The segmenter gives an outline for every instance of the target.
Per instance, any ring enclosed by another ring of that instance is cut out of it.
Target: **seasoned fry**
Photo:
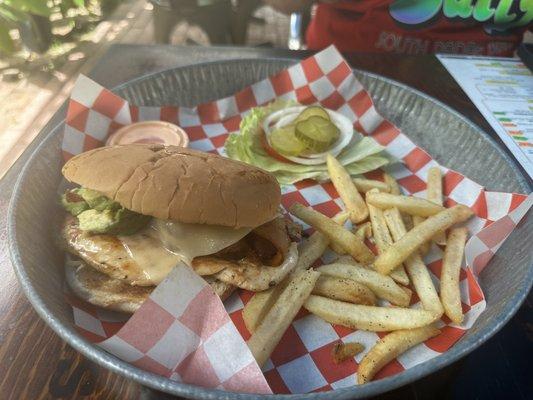
[[[407,231],[410,231],[414,226],[413,217],[410,215],[405,213],[401,213],[402,219],[404,223],[404,225]]]
[[[382,192],[390,192],[390,185],[386,183],[377,180],[373,180],[361,178],[353,178],[353,182],[358,190],[360,192],[365,193],[372,189],[377,189]]]
[[[374,347],[367,353],[359,365],[357,373],[357,378],[358,384],[363,384],[369,382],[375,375],[379,371],[387,364],[412,347],[440,334],[440,330],[431,325],[415,328],[417,329],[401,330],[390,333],[378,341]]]
[[[314,262],[320,258],[328,247],[329,239],[320,232],[314,232],[309,238],[301,242],[298,248],[298,261],[293,273],[304,270],[308,269]]]
[[[289,276],[277,285],[265,291],[255,293],[245,306],[242,314],[244,323],[247,329],[250,333],[254,333],[257,328],[264,319],[267,314],[286,287],[291,278]]]
[[[367,265],[361,265],[350,256],[348,255],[342,255],[337,258],[335,262],[337,264],[345,264],[361,266],[367,269],[373,269]]]
[[[374,292],[379,297],[399,306],[405,307],[409,305],[411,295],[397,284],[388,276],[382,275],[374,270],[368,269],[358,265],[337,263],[332,264],[324,265],[319,268],[319,271],[325,275],[335,276],[335,277],[354,280],[366,286]]]
[[[400,195],[402,194],[401,189],[399,185],[395,179],[390,175],[386,173],[384,175],[384,180],[391,188],[390,194]],[[403,213],[402,214],[402,218],[407,231],[411,230],[413,227],[413,219],[410,215]]]
[[[344,301],[356,304],[371,305],[376,305],[376,297],[370,289],[364,285],[351,279],[339,278],[331,276],[323,275],[318,279],[312,292],[314,294],[337,300]]]
[[[390,174],[386,173],[384,173],[383,178],[384,178],[384,182],[388,184],[390,188],[390,193],[396,195],[400,195],[402,194],[401,189],[396,180]]]
[[[412,215],[416,215],[424,217],[428,217],[436,214],[444,210],[443,206],[436,204],[425,199],[400,195],[395,195],[388,193],[383,193],[369,192],[366,196],[367,203],[379,208],[384,209],[396,207],[401,211]]]
[[[426,198],[434,203],[442,205],[443,201],[442,178],[440,169],[437,167],[432,167],[428,169],[427,187],[427,191]]]
[[[436,204],[443,205],[442,194],[442,181],[439,167],[433,167],[428,170],[428,178],[426,194],[426,199],[433,202]],[[442,245],[446,244],[446,235],[444,231],[436,234],[432,239],[435,243]],[[419,247],[419,251],[422,256],[429,252],[431,245],[431,241],[428,241]],[[414,216],[413,221],[415,226],[423,222],[425,218],[418,216]]]
[[[374,263],[375,268],[385,275],[394,269],[404,261],[426,241],[430,240],[437,232],[442,231],[457,223],[465,221],[474,214],[468,207],[459,204],[443,211],[434,216],[430,217],[410,231],[399,240],[391,246],[382,254],[377,257]]]
[[[440,290],[441,298],[445,313],[452,321],[458,324],[462,323],[464,317],[462,312],[460,288],[459,287],[459,276],[468,232],[466,228],[456,228],[451,230],[448,239],[444,254],[442,268],[440,284]]]
[[[333,217],[332,220],[339,224],[339,225],[344,226],[350,215],[351,214],[347,211],[341,211]],[[339,246],[334,242],[330,242],[329,245],[332,250],[338,254],[343,255],[341,254],[346,254],[346,252],[343,248]]]
[[[410,277],[417,294],[422,304],[424,309],[433,312],[441,317],[443,312],[443,308],[436,290],[430,275],[425,265],[417,251],[405,260],[404,265]],[[395,241],[400,240],[407,232],[403,223],[400,212],[397,208],[384,210],[384,216],[390,231]]]
[[[265,291],[255,293],[245,306],[243,310],[243,318],[245,325],[249,332],[253,333],[285,288],[290,280],[290,275],[277,285]],[[298,249],[299,255],[297,265],[291,274],[308,269],[317,259],[319,259],[327,248],[329,241],[326,237],[319,232],[314,232],[308,239],[301,242]]]
[[[352,359],[358,354],[364,350],[364,346],[360,343],[354,342],[342,343],[344,342],[338,342],[333,346],[331,354],[335,364],[339,364],[349,359]]]
[[[368,211],[364,200],[351,179],[350,175],[342,165],[338,161],[336,158],[329,154],[327,155],[327,167],[332,182],[344,203],[347,209],[350,213],[350,220],[354,223],[358,223],[364,221],[368,216]]]
[[[257,363],[261,366],[266,362],[288,327],[312,291],[320,273],[311,269],[305,271],[301,271],[292,276],[289,283],[250,338],[247,343]]]
[[[443,197],[442,178],[440,168],[436,167],[431,167],[428,171],[426,197],[428,200],[440,205],[443,205]],[[437,244],[442,245],[446,245],[446,237],[445,232],[439,232],[433,239]]]
[[[369,210],[369,214],[370,220],[372,227],[373,237],[379,252],[380,253],[384,252],[392,243],[392,239],[390,235],[386,224],[384,219],[382,210],[370,204],[367,204]],[[379,192],[372,190],[368,192],[367,199],[371,193],[379,193]]]
[[[374,259],[374,255],[364,242],[351,232],[347,230],[322,214],[312,209],[306,207],[298,203],[294,203],[290,209],[291,213],[316,229],[328,237],[330,241],[333,241],[340,245],[344,250],[358,261],[365,264],[371,263]]]
[[[370,204],[367,204],[374,237],[378,250],[379,254],[383,253],[388,248],[392,245],[393,241],[391,237],[383,215],[383,211],[380,209]],[[391,277],[396,281],[404,285],[408,285],[409,281],[408,277],[402,265],[401,265],[390,273]],[[378,193],[376,189],[372,189],[368,194]]]
[[[372,235],[372,226],[370,222],[365,222],[365,223],[357,227],[354,233],[358,237],[363,240],[366,238],[370,238]]]
[[[419,249],[419,254],[424,255],[428,253],[431,247],[431,241],[426,241],[421,245]],[[423,222],[426,218],[418,216],[414,216],[412,217],[413,225],[416,226]]]
[[[341,325],[353,329],[359,329],[377,332],[405,329],[412,329],[427,325],[435,321],[436,317],[430,312],[422,310],[394,307],[380,307],[360,305],[353,304],[330,299],[321,296],[311,295],[304,304],[305,308],[312,313],[320,317],[330,323]]]

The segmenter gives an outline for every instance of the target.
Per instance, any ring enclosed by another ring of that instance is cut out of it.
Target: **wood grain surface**
[[[17,281],[9,259],[5,229],[0,229],[0,399],[75,399],[79,398],[102,399],[169,398],[164,395],[147,390],[136,384],[106,370],[91,362],[64,343],[38,316],[25,297]],[[459,110],[488,132],[493,132],[483,118],[434,56],[412,57],[408,56],[351,54],[346,57],[353,66],[398,80],[427,93]],[[426,398],[419,394],[429,386],[434,398],[441,398],[436,389],[442,385],[447,386],[454,369],[438,373],[438,378],[432,377],[388,394],[384,398]],[[266,50],[265,55],[283,57],[292,56],[305,57],[308,52],[292,53],[282,50]],[[0,227],[4,227],[7,214],[7,200],[0,195]],[[168,68],[173,65],[170,60],[160,63]],[[107,56],[110,63],[113,57]],[[235,53],[235,49],[226,51]],[[97,68],[102,68],[101,62]]]

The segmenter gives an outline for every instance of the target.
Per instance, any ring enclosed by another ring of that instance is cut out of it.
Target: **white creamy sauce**
[[[159,220],[154,218],[149,226],[142,231],[134,235],[118,237],[131,257],[142,271],[146,279],[156,284],[161,282],[179,261],[183,261],[189,265],[195,257],[212,254],[217,252],[237,242],[250,232],[252,228],[243,228],[235,229],[227,227],[199,224],[188,224],[170,221]]]

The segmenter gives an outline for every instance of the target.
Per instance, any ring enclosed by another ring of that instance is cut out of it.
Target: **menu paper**
[[[442,63],[459,84],[529,175],[533,179],[533,74],[519,59],[513,58],[443,55],[443,54],[436,55]]]
[[[397,180],[405,194],[425,197],[428,168],[440,167],[443,177],[443,189],[446,207],[461,203],[471,208],[476,215],[467,223],[471,235],[465,253],[465,261],[460,276],[461,299],[465,320],[460,326],[443,317],[437,324],[443,333],[418,345],[396,358],[379,372],[375,379],[385,378],[414,367],[447,351],[471,328],[487,305],[477,277],[531,206],[533,197],[515,193],[490,192],[464,175],[440,165],[377,111],[369,95],[335,47],[330,47],[309,58],[225,98],[191,107],[172,105],[140,107],[130,103],[84,76],[80,76],[71,95],[62,146],[65,159],[103,145],[107,137],[120,127],[131,122],[157,119],[175,123],[185,129],[190,138],[190,148],[224,155],[224,144],[229,133],[238,130],[241,119],[252,108],[280,98],[297,101],[302,104],[320,104],[341,113],[351,120],[356,130],[375,139],[394,157],[401,161],[388,170]],[[291,324],[261,371],[247,350],[245,342],[250,336],[243,322],[242,310],[254,293],[239,290],[222,304],[205,282],[184,265],[180,263],[129,320],[70,297],[76,327],[85,337],[121,359],[142,369],[180,382],[235,392],[284,394],[329,391],[355,385],[358,364],[383,334],[332,325],[302,309]],[[344,207],[331,182],[323,183],[308,180],[282,187],[282,206],[286,210],[296,201],[332,217]],[[337,365],[332,361],[331,350],[338,342],[355,342],[364,344],[365,350],[354,358]],[[442,248],[433,245],[424,260],[438,289],[442,263]],[[322,257],[321,263],[333,261],[335,255],[330,251]],[[368,178],[383,179],[380,170],[365,174]],[[411,307],[421,307],[418,299],[413,295]],[[310,226],[304,225],[306,233],[311,233]]]

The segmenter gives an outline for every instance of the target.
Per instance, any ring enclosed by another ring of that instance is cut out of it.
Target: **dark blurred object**
[[[50,46],[52,42],[52,36],[51,23],[48,17],[38,15],[28,14],[26,19],[18,23],[18,29],[20,33],[20,37],[24,45],[28,50],[43,54]]]
[[[258,8],[263,4],[262,0],[237,0],[232,15],[231,28],[232,42],[236,45],[245,45],[247,30],[249,24],[254,18],[252,15],[255,11]]]
[[[111,15],[114,10],[119,6],[122,1],[123,0],[101,0],[100,3],[100,7],[102,14],[103,18],[104,17]]]
[[[231,26],[232,18],[232,6],[230,0],[150,0],[154,6],[153,14],[154,38],[157,43],[166,44],[170,44],[170,37],[173,30],[177,23],[184,20],[191,24],[200,26],[207,35],[211,44],[232,44],[232,38]]]
[[[533,72],[533,44],[529,44],[523,43],[517,48],[517,53],[520,58],[529,69],[529,70]]]
[[[3,70],[1,74],[2,80],[2,81],[7,82],[15,82],[21,79],[22,75],[22,74],[19,69],[15,68],[8,68]]]
[[[532,398],[533,388],[531,357],[533,353],[533,292],[530,292],[524,303],[512,320],[496,335],[488,341],[479,349],[465,358],[460,372],[449,389],[447,399],[472,399],[495,400],[504,399],[527,400]]]

